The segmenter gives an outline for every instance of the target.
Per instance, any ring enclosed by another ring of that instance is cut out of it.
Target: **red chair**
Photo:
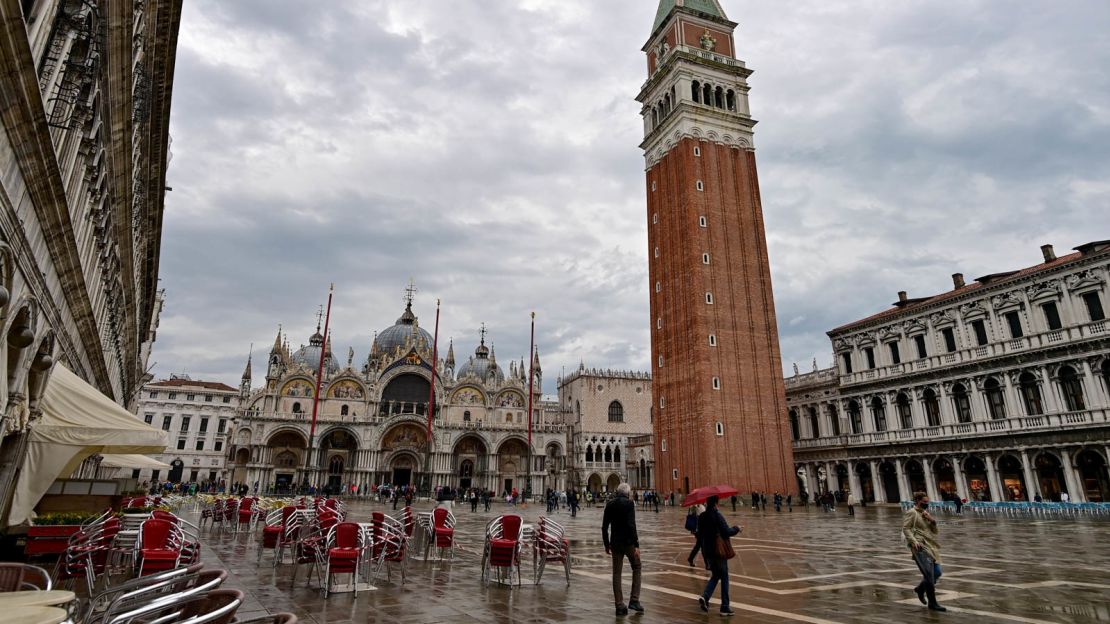
[[[304,564],[310,564],[310,573],[315,570],[318,582],[320,582],[320,572],[323,567],[326,553],[326,533],[321,530],[318,523],[311,521],[302,522],[299,514],[291,519],[287,528],[287,536],[292,538],[292,557],[293,569],[292,582],[295,583],[299,567]],[[311,585],[311,577],[309,577],[305,585]],[[279,550],[279,561],[284,554]]]
[[[453,559],[454,534],[455,518],[447,507],[437,507],[432,514],[432,521],[429,527],[429,538],[426,542],[424,560],[427,561],[429,550],[433,545],[437,551],[437,558],[442,559],[445,552],[450,552]]]
[[[260,563],[263,551],[268,549],[275,550],[274,566],[281,559],[277,556],[280,544],[284,541],[286,534],[286,528],[290,518],[297,508],[293,506],[286,506],[281,509],[271,512],[267,517],[263,529],[261,542],[259,546],[257,563]]]
[[[245,497],[239,500],[237,511],[238,521],[234,532],[238,533],[244,524],[248,526],[248,528],[254,517],[254,507],[255,499],[251,497]]]
[[[408,549],[408,539],[405,533],[405,526],[401,521],[376,511],[373,515],[372,530],[372,561],[376,562],[374,577],[376,578],[382,567],[386,567],[387,579],[391,579],[392,568],[391,564],[400,564],[401,584],[403,585],[406,579],[405,562]]]
[[[521,583],[520,560],[520,552],[522,548],[523,526],[522,518],[517,515],[503,515],[493,520],[487,525],[485,535],[485,543],[482,559],[482,581],[488,581],[492,572],[491,568],[498,568],[498,582],[505,582],[507,573],[508,584],[512,585],[512,570],[516,569],[518,587]]]
[[[569,542],[565,536],[565,528],[546,517],[541,516],[533,540],[533,562],[534,582],[537,586],[541,580],[543,572],[547,563],[559,563],[563,565],[568,587],[570,583],[570,564],[571,560]]]
[[[177,568],[181,558],[183,543],[183,536],[180,528],[168,520],[156,519],[151,519],[143,522],[140,528],[138,540],[136,546],[138,566],[138,576]]]
[[[412,511],[411,506],[406,506],[402,511],[401,518],[401,522],[403,526],[406,543],[406,550],[411,551],[415,529],[417,525],[416,519]]]
[[[199,529],[187,521],[172,513],[160,510],[153,510],[151,517],[154,519],[166,520],[172,523],[180,529],[182,533],[182,548],[181,563],[185,565],[191,565],[199,562],[201,545],[197,533]]]
[[[359,524],[351,522],[344,522],[335,525],[328,533],[323,589],[324,597],[330,593],[332,574],[351,574],[355,594],[357,597],[359,566],[361,562],[365,544],[364,531]]]

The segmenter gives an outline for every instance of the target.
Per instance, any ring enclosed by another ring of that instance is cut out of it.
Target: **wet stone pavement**
[[[730,562],[732,622],[882,623],[899,622],[984,622],[1059,623],[1110,622],[1110,521],[942,516],[940,537],[945,574],[938,587],[938,599],[950,610],[946,613],[927,612],[910,589],[920,578],[900,539],[901,511],[893,507],[857,508],[853,518],[842,507],[829,514],[816,508],[775,511],[732,510],[726,505],[725,516],[745,529],[733,543],[738,557]],[[229,570],[228,584],[248,594],[239,617],[289,611],[308,623],[389,622],[589,622],[628,621],[633,623],[721,621],[716,603],[706,616],[695,603],[709,573],[685,563],[693,540],[683,529],[685,509],[664,508],[658,513],[640,509],[637,513],[643,563],[642,615],[615,617],[608,561],[600,540],[601,508],[582,509],[574,519],[564,509],[552,517],[566,526],[574,560],[570,587],[566,586],[562,568],[549,566],[539,586],[533,585],[531,555],[524,554],[522,587],[482,584],[479,567],[484,526],[495,515],[514,511],[531,523],[546,511],[541,505],[521,509],[495,504],[491,512],[470,513],[469,506],[455,507],[457,551],[452,562],[407,561],[407,581],[402,587],[398,573],[388,582],[382,573],[377,590],[321,596],[319,589],[306,587],[307,566],[302,566],[294,585],[291,565],[273,566],[269,550],[257,565],[257,539],[245,533],[224,534],[204,528],[202,558],[208,565]],[[374,502],[349,502],[350,521],[367,522],[373,510],[389,509]],[[434,505],[422,500],[414,509],[428,512]],[[631,576],[626,567],[624,578],[626,600]]]

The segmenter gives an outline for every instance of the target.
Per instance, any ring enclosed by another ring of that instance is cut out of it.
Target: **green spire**
[[[721,8],[716,0],[660,0],[659,6],[652,30],[653,34],[657,28],[658,29],[674,7],[678,4],[682,5],[686,8],[699,12],[722,18],[726,18]]]

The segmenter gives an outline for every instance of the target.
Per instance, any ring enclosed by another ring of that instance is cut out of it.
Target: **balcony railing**
[[[918,360],[856,371],[851,374],[840,376],[840,383],[842,387],[861,383],[872,382],[917,371],[942,368],[961,363],[978,361],[1064,342],[1077,341],[1107,332],[1105,320],[1090,323],[992,343],[984,346],[973,346],[950,353],[937,354]]]
[[[1057,431],[1100,426],[1110,424],[1110,409],[1101,408],[1088,410],[1029,416],[1015,416],[1004,419],[945,424],[933,427],[922,427],[797,440],[793,442],[795,450],[877,445],[895,442],[911,442],[994,435],[1022,432],[1034,432],[1049,433]]]

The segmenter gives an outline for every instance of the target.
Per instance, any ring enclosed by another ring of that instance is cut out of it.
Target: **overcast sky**
[[[537,339],[549,393],[562,367],[586,366],[647,370],[650,361],[645,200],[638,90],[647,76],[642,52],[658,4],[653,0],[422,0],[418,2],[188,1],[181,26],[171,118],[173,160],[169,170],[161,275],[168,297],[152,359],[156,376],[179,372],[236,385],[252,341],[258,378],[280,322],[294,348],[308,340],[330,281],[336,285],[332,324],[337,357],[365,360],[373,333],[391,325],[403,310],[402,291],[411,276],[419,289],[414,308],[423,326],[432,331],[435,298],[443,299],[441,339],[454,338],[459,360],[472,353],[483,321],[503,367],[527,354],[529,311],[537,312]],[[974,276],[1036,264],[1042,242],[1061,250],[1110,236],[1110,2],[1055,3],[721,0],[737,29],[737,53],[753,70],[751,99],[784,365],[832,362],[826,330],[888,307],[900,289],[918,297],[950,289],[953,271]]]

